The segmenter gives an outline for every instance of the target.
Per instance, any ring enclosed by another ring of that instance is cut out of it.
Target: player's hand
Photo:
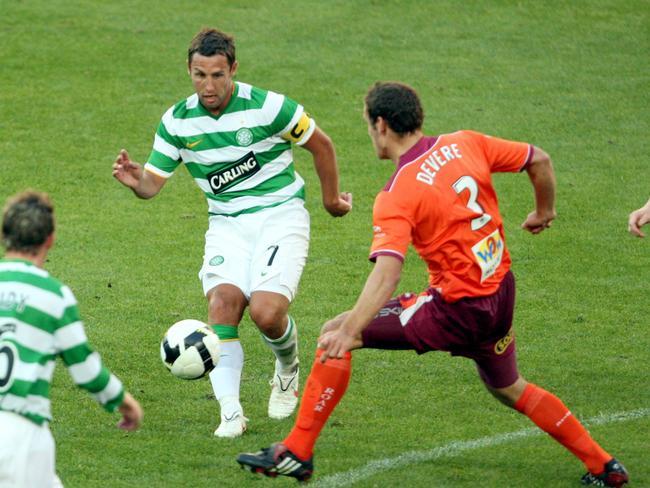
[[[113,168],[112,175],[124,185],[130,188],[135,188],[138,184],[142,176],[142,166],[139,164],[131,161],[126,150],[122,149],[118,155],[112,168]]]
[[[324,350],[320,357],[320,362],[323,363],[329,358],[336,359],[340,359],[344,357],[345,353],[360,346],[360,339],[348,334],[343,328],[337,328],[339,329],[327,332],[321,335],[318,340],[318,347]]]
[[[125,392],[124,399],[118,410],[122,414],[122,418],[118,424],[118,428],[129,431],[136,431],[140,426],[143,419],[143,411],[139,403],[127,392]]]
[[[352,208],[352,194],[349,192],[343,192],[339,194],[339,195],[337,200],[330,202],[324,202],[324,206],[331,215],[335,217],[340,217],[346,215]]]
[[[545,216],[540,214],[536,211],[532,211],[528,216],[521,226],[521,228],[528,231],[534,234],[539,234],[544,230],[550,227],[556,215],[555,212]]]
[[[647,206],[636,210],[630,213],[628,221],[628,230],[630,233],[639,237],[645,237],[645,234],[641,231],[641,227],[646,224],[650,222],[650,208],[646,208]]]

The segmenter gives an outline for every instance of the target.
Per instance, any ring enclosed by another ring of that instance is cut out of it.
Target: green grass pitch
[[[178,172],[155,200],[142,202],[111,178],[111,164],[122,147],[140,162],[148,156],[158,119],[169,106],[192,92],[184,61],[189,40],[202,25],[216,26],[236,36],[240,67],[237,79],[287,94],[302,103],[337,145],[342,190],[354,192],[354,213],[343,219],[331,219],[321,207],[318,182],[306,151],[296,150],[298,169],[306,180],[313,227],[310,256],[292,312],[299,325],[303,380],[310,366],[321,322],[352,305],[371,266],[367,261],[373,197],[392,172],[392,163],[376,161],[362,117],[363,95],[375,80],[401,80],[416,87],[425,103],[425,131],[432,134],[466,128],[533,143],[552,156],[558,179],[557,220],[551,230],[535,237],[518,229],[534,202],[526,175],[495,176],[518,284],[516,326],[521,374],[558,394],[580,419],[640,410],[646,414],[623,421],[591,425],[591,433],[629,468],[633,487],[650,486],[649,437],[650,239],[635,239],[626,233],[627,215],[650,197],[648,160],[650,52],[648,0],[524,1],[260,1],[240,2],[3,0],[0,11],[0,199],[30,186],[50,193],[58,210],[58,243],[49,258],[48,269],[72,288],[79,300],[90,340],[145,408],[145,422],[140,432],[128,434],[113,428],[118,419],[102,412],[58,366],[52,393],[58,471],[66,487],[190,487],[293,486],[293,481],[259,479],[237,468],[235,455],[281,439],[293,422],[266,419],[272,359],[247,317],[240,329],[246,357],[241,400],[251,422],[246,436],[228,442],[212,438],[219,411],[207,381],[186,382],[173,378],[160,363],[157,346],[165,329],[179,318],[205,318],[206,308],[197,276],[207,221],[205,202],[184,169]],[[530,421],[500,406],[482,388],[471,362],[442,354],[362,351],[355,354],[352,384],[317,445],[315,486],[335,485],[336,474],[353,473],[337,485],[361,487],[574,487],[583,471],[581,464],[548,437],[528,436],[497,443],[497,436],[530,428]],[[410,254],[400,289],[418,291],[426,285],[423,264]],[[448,447],[447,455],[400,463],[405,452],[425,453]],[[493,439],[481,448],[453,448],[483,438]],[[367,463],[383,460],[390,469],[380,470]]]

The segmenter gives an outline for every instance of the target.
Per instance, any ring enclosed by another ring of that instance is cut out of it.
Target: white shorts
[[[199,273],[199,278],[202,282],[204,293],[221,284],[231,284],[237,286],[249,300],[254,291],[267,291],[282,294],[291,302],[295,296],[308,253],[310,224],[309,215],[302,200],[294,199],[286,203],[254,213],[240,215],[236,217],[214,216],[209,217],[209,227],[205,235],[205,248],[202,268]]]
[[[48,424],[38,425],[22,416],[11,412],[0,411],[0,488],[62,488],[62,484],[55,472],[55,445]]]

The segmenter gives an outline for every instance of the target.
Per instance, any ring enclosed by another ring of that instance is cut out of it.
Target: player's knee
[[[528,383],[520,376],[513,384],[503,388],[495,388],[486,384],[487,388],[493,396],[503,404],[512,408],[523,393]]]
[[[283,307],[275,307],[270,304],[265,305],[257,304],[251,304],[249,311],[251,319],[262,333],[268,337],[273,338],[281,337],[283,330],[285,321],[286,311]]]
[[[207,296],[209,312],[209,318],[212,323],[238,324],[241,320],[246,303],[244,295],[238,290],[221,289],[217,288],[210,291]]]
[[[286,327],[288,322],[287,313],[290,302],[285,296],[276,293],[264,292],[256,292],[252,294],[249,306],[249,314],[251,319],[265,336],[272,339],[280,338],[286,330]]]

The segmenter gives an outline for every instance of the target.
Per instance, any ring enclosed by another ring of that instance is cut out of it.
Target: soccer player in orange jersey
[[[587,485],[619,487],[629,481],[625,468],[593,440],[581,423],[555,395],[527,381],[518,373],[512,324],[515,292],[515,283],[491,173],[526,171],[534,191],[536,205],[521,227],[535,235],[550,227],[555,217],[555,179],[550,156],[533,145],[496,138],[467,130],[428,138],[422,132],[423,112],[416,91],[402,83],[377,83],[366,95],[365,114],[370,138],[380,159],[391,159],[396,165],[396,170],[376,199],[373,211],[374,236],[369,258],[376,263],[353,309],[325,323],[319,340],[314,365],[308,379],[295,425],[285,440],[257,453],[241,454],[237,460],[242,466],[269,476],[283,475],[308,480],[313,472],[313,449],[322,427],[346,390],[351,372],[351,351],[360,348],[414,350],[418,353],[440,350],[472,359],[485,386],[501,402],[525,415],[586,464],[588,472],[580,480]],[[428,266],[430,288],[418,295],[406,294],[390,300],[398,285],[408,245],[412,244]]]

